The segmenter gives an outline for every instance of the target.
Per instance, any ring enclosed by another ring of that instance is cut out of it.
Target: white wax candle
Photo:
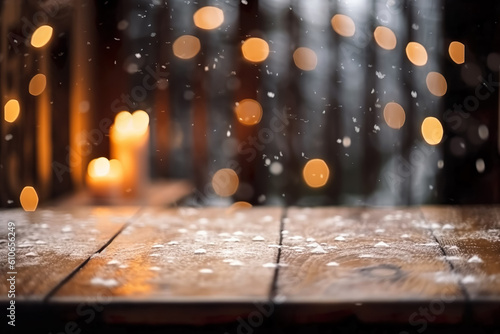
[[[108,160],[107,158],[101,157],[102,158],[95,159],[90,162],[87,169],[86,182],[88,188],[93,196],[100,199],[118,197],[122,195],[123,181],[123,175],[122,164],[116,159]]]
[[[129,196],[136,196],[141,194],[148,182],[149,167],[148,160],[149,126],[149,115],[144,111],[138,110],[131,114],[128,112],[121,112],[116,115],[114,123],[110,130],[111,156],[122,163],[124,180],[123,185],[125,194]]]

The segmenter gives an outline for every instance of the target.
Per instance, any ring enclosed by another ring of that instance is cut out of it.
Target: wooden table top
[[[96,318],[104,324],[209,325],[246,319],[247,323],[276,319],[288,324],[333,323],[354,317],[364,323],[388,323],[404,325],[414,332],[429,325],[472,323],[500,327],[500,206],[433,206],[398,208],[325,207],[311,208],[256,207],[249,209],[166,207],[155,206],[139,207],[59,206],[42,208],[29,213],[19,209],[0,211],[0,262],[2,282],[9,271],[7,260],[7,221],[14,221],[16,234],[16,305],[27,314],[49,314],[63,321]],[[8,285],[0,286],[0,308],[8,305]]]

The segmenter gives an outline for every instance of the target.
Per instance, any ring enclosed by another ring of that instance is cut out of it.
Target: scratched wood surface
[[[454,274],[453,279],[464,288],[471,305],[473,316],[483,322],[491,322],[500,317],[500,208],[491,206],[439,207],[435,207],[423,207],[422,211],[434,234],[444,250],[447,260],[451,262]]]
[[[15,267],[16,277],[16,300],[41,300],[66,277],[93,254],[103,247],[111,238],[117,234],[124,225],[137,211],[138,207],[122,207],[113,209],[102,207],[81,207],[77,208],[53,208],[40,209],[34,212],[25,212],[20,209],[0,211],[0,267],[2,271],[2,282],[5,282],[5,276],[10,269],[7,260],[8,249],[7,244],[8,228],[7,224],[10,220],[15,223],[16,261]],[[0,284],[0,299],[7,299],[7,284]]]
[[[242,310],[255,309],[254,303],[264,303],[268,300],[275,270],[278,250],[281,208],[260,208],[232,211],[225,208],[208,208],[202,209],[182,208],[178,209],[146,209],[139,218],[126,228],[103,252],[96,256],[52,298],[52,302],[68,302],[84,300],[94,300],[97,295],[110,296],[115,305],[107,305],[102,315],[111,321],[158,323],[199,321],[206,323],[241,314]],[[222,311],[218,307],[208,306],[215,303],[235,304]],[[142,306],[128,309],[125,304],[135,303]],[[193,304],[196,310],[186,311],[186,304]]]
[[[370,209],[329,207],[313,209],[290,208],[285,222],[278,281],[278,299],[284,299],[292,311],[296,308],[295,317],[302,317],[306,321],[323,317],[327,320],[333,317],[353,314],[368,321],[408,321],[409,316],[417,309],[416,305],[428,305],[430,300],[452,301],[464,300],[458,283],[448,278],[453,275],[440,247],[418,209]],[[455,322],[461,319],[463,307],[456,303],[448,305],[438,321]],[[311,304],[312,308],[304,308],[303,304]]]
[[[171,208],[161,207],[129,208],[84,206],[79,208],[42,208],[33,213],[11,210],[0,212],[0,263],[4,276],[6,265],[6,221],[16,221],[18,284],[19,302],[39,301],[51,294],[41,309],[54,308],[61,320],[78,319],[78,305],[103,302],[105,306],[97,314],[108,324],[179,324],[202,325],[229,322],[257,311],[261,313],[273,302],[271,318],[295,323],[334,322],[353,316],[364,322],[411,324],[422,320],[421,308],[426,310],[429,324],[454,324],[468,320],[479,323],[499,323],[500,287],[500,207],[435,207],[382,209],[333,207],[319,208],[255,208],[247,210],[233,210],[225,208]],[[0,285],[1,303],[5,301],[6,285]]]

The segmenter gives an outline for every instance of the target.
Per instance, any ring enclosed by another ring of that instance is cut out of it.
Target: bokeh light
[[[350,37],[354,35],[355,31],[355,24],[354,22],[349,16],[341,14],[335,14],[331,20],[331,25],[335,32],[342,36],[346,37]]]
[[[18,117],[20,113],[20,107],[19,103],[16,99],[12,99],[8,101],[7,102],[4,107],[4,117],[5,121],[11,123],[15,121]]]
[[[426,64],[428,59],[427,51],[426,50],[424,46],[419,43],[415,42],[409,42],[406,48],[406,53],[408,58],[414,65],[418,66],[422,66]]]
[[[426,83],[429,90],[433,95],[440,97],[444,95],[447,91],[447,82],[444,76],[441,74],[437,72],[429,72],[426,78]]]
[[[237,103],[235,110],[236,116],[240,123],[247,126],[251,126],[259,123],[262,117],[263,112],[260,104],[258,101],[251,99],[245,99]]]
[[[450,43],[448,50],[450,57],[455,63],[459,64],[463,64],[465,61],[465,45],[460,42],[454,41]]]
[[[181,59],[191,59],[197,55],[201,48],[200,40],[196,37],[191,35],[183,35],[176,39],[173,44],[173,52],[175,56]]]
[[[43,26],[38,27],[34,32],[31,38],[31,45],[36,48],[40,48],[47,44],[50,40],[52,36],[53,32],[53,28],[52,27],[47,25],[43,25]]]
[[[312,159],[307,162],[303,169],[303,176],[304,180],[309,187],[314,188],[318,188],[324,186],[328,181],[330,172],[328,166],[323,159]]]
[[[193,16],[194,24],[199,28],[206,30],[210,30],[218,28],[224,21],[224,15],[223,11],[219,8],[212,6],[206,6],[199,9],[195,12]]]
[[[229,211],[231,212],[240,210],[249,209],[253,207],[252,204],[249,203],[245,201],[239,201],[234,203],[229,207]]]
[[[26,211],[35,211],[38,205],[39,198],[38,197],[36,190],[31,186],[25,186],[21,192],[20,197],[20,201],[22,208]]]
[[[430,145],[436,145],[440,143],[442,139],[443,135],[443,128],[440,121],[434,117],[426,117],[422,123],[421,130],[422,135],[425,141]]]
[[[388,126],[394,129],[400,129],[404,125],[406,116],[403,107],[399,104],[395,102],[388,102],[384,108],[383,115],[384,113],[384,119]]]
[[[226,197],[231,196],[237,191],[239,184],[239,180],[238,176],[234,170],[228,168],[224,168],[219,170],[213,175],[212,180],[212,186],[216,194],[222,197]]]
[[[304,47],[300,47],[294,51],[293,55],[293,59],[296,66],[301,69],[305,71],[310,71],[315,69],[317,65],[317,55],[312,49]]]
[[[268,57],[269,53],[269,46],[267,42],[261,38],[251,37],[244,41],[241,48],[242,49],[242,53],[245,59],[252,62],[262,62]]]
[[[382,26],[379,26],[375,29],[374,34],[374,38],[377,44],[382,48],[388,50],[392,50],[396,47],[397,41],[397,40],[396,36],[392,30],[386,27]]]
[[[28,90],[31,95],[36,96],[42,94],[46,87],[46,76],[43,74],[36,74],[30,81]]]

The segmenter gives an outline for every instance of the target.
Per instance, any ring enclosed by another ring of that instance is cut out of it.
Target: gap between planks
[[[118,231],[113,235],[111,237],[102,247],[95,252],[90,255],[79,265],[65,277],[54,287],[50,290],[42,300],[42,302],[46,303],[68,282],[75,276],[77,272],[84,268],[86,264],[90,261],[92,257],[96,254],[103,252],[131,223],[133,223],[134,219],[138,219],[145,207],[141,207],[136,211]]]

